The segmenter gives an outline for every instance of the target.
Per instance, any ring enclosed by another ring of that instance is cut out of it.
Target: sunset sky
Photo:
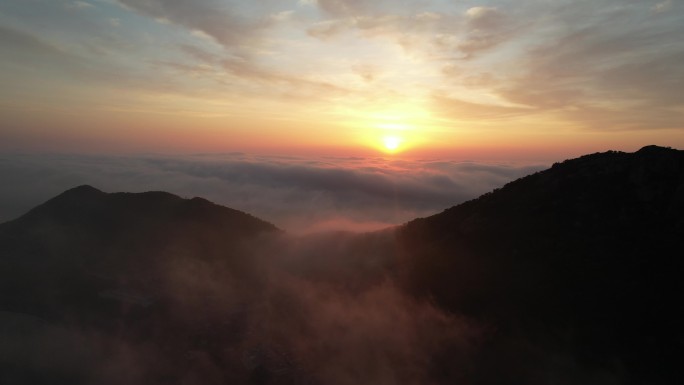
[[[199,196],[259,216],[289,230],[344,229],[363,230],[379,228],[438,212],[567,158],[608,150],[634,151],[648,144],[684,148],[684,4],[678,0],[509,0],[490,1],[458,0],[240,0],[1,0],[0,5],[0,201],[0,222],[9,220],[69,188],[86,183],[109,192],[163,190],[186,197]]]
[[[496,1],[444,0],[266,0],[244,1],[216,0],[3,0],[0,4],[0,150],[5,152],[114,153],[208,153],[243,150],[252,153],[353,155],[428,156],[470,159],[525,159],[554,160],[607,149],[633,151],[648,143],[684,148],[684,4],[677,0],[502,0]]]

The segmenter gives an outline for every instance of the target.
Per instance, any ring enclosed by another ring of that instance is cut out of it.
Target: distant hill
[[[113,383],[170,383],[159,378],[148,378],[140,373],[152,372],[159,373],[176,372],[166,366],[184,354],[219,316],[208,314],[207,307],[222,313],[226,323],[235,318],[230,315],[250,301],[253,289],[260,287],[260,277],[254,255],[254,244],[263,237],[270,237],[282,233],[275,226],[245,213],[214,204],[202,198],[185,199],[165,192],[128,193],[105,193],[90,186],[80,186],[69,190],[35,208],[20,218],[0,225],[0,339],[6,342],[0,349],[0,383],[27,384],[77,384],[102,383],[106,378]],[[99,373],[108,365],[124,365],[130,373]],[[141,364],[146,349],[152,360],[165,357],[169,362]],[[228,287],[240,287],[240,296],[227,291]],[[117,349],[131,349],[123,357],[118,357]],[[229,326],[222,333],[235,334],[237,329]],[[211,336],[219,340],[223,334],[216,329]],[[140,351],[138,344],[147,344],[151,347]],[[178,373],[186,373],[190,370],[181,365]],[[116,360],[133,360],[127,365]]]
[[[185,199],[165,192],[105,193],[87,185],[69,190],[13,221],[0,224],[0,370],[0,383],[27,384],[326,384],[514,384],[537,385],[673,384],[679,375],[679,356],[684,344],[678,309],[683,302],[684,194],[684,152],[650,145],[634,153],[606,152],[568,160],[438,214],[379,232],[363,234],[339,233],[294,237],[253,216],[197,198]]]
[[[679,353],[684,346],[684,335],[680,323],[679,309],[684,300],[684,152],[650,145],[634,153],[610,152],[593,154],[555,164],[551,168],[512,182],[497,190],[428,218],[417,219],[406,224],[399,231],[403,283],[412,293],[430,298],[444,308],[481,319],[506,336],[519,335],[556,349],[572,352],[589,363],[621,373],[632,383],[667,384],[677,370]],[[513,381],[515,374],[503,374]],[[520,358],[525,353],[518,351],[514,355]]]
[[[35,208],[20,218],[0,225],[0,249],[2,253],[0,261],[1,295],[3,307],[28,311],[49,317],[63,317],[63,309],[75,301],[95,300],[105,291],[140,292],[142,297],[150,296],[157,289],[161,266],[172,264],[208,261],[247,274],[251,263],[244,246],[261,235],[281,232],[275,226],[245,213],[214,204],[201,198],[183,199],[175,195],[163,192],[129,193],[105,193],[90,186],[80,186],[69,190]]]

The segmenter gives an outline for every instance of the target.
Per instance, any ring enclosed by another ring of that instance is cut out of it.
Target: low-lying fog
[[[152,156],[124,157],[45,155],[7,155],[0,157],[0,177],[4,181],[0,193],[0,222],[13,219],[46,200],[74,186],[88,184],[107,192],[126,191],[130,192],[165,191],[184,197],[200,196],[216,203],[252,214],[290,232],[301,234],[329,230],[368,231],[402,223],[417,217],[430,215],[497,188],[510,181],[547,167],[543,164],[513,164],[439,160],[419,160],[411,161],[376,158],[309,158],[260,156],[235,153],[223,155],[203,155],[171,157]]]

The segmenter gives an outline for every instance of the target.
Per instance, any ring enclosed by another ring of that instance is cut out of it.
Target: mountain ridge
[[[403,282],[411,293],[432,299],[443,308],[473,316],[504,330],[509,334],[542,335],[537,341],[548,339],[550,335],[573,335],[553,346],[563,346],[599,366],[610,366],[609,362],[587,356],[620,357],[620,362],[636,370],[629,375],[641,381],[672,375],[674,353],[682,344],[684,337],[676,328],[677,311],[671,304],[682,301],[684,289],[679,277],[684,268],[679,256],[684,248],[684,151],[648,146],[634,153],[609,152],[592,154],[558,163],[546,170],[518,179],[497,190],[434,215],[409,222],[399,229]],[[664,357],[647,354],[655,345]],[[634,317],[634,309],[649,315]]]
[[[18,218],[4,223],[19,221],[20,222],[37,215],[44,215],[51,210],[63,211],[60,214],[69,209],[74,210],[76,205],[88,205],[85,209],[93,209],[92,205],[101,205],[103,200],[109,200],[111,204],[118,204],[113,200],[127,200],[126,204],[138,206],[146,204],[155,205],[175,205],[186,206],[188,210],[201,210],[207,215],[212,209],[220,211],[220,215],[229,216],[237,216],[255,223],[262,222],[265,228],[270,227],[272,231],[277,229],[274,225],[246,213],[227,207],[215,204],[201,197],[196,197],[189,199],[182,198],[174,194],[162,191],[150,191],[138,193],[117,192],[113,193],[106,193],[90,185],[81,185],[76,187],[69,189],[40,205]],[[200,212],[194,213],[190,212],[187,214],[199,216]]]

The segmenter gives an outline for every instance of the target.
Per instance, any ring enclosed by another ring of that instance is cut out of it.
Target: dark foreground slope
[[[515,348],[498,346],[500,350],[510,349],[509,354],[494,358],[508,357],[512,364],[487,377],[515,381],[522,361],[539,359],[519,344],[534,344],[547,355],[552,351],[569,353],[583,364],[606,369],[626,383],[670,384],[677,372],[684,341],[680,312],[684,297],[684,152],[650,145],[633,154],[616,152],[594,154],[556,164],[550,169],[519,179],[493,192],[430,217],[412,221],[401,228],[399,234],[404,285],[413,293],[431,298],[443,308],[473,317],[492,326],[498,337],[506,337]]]

